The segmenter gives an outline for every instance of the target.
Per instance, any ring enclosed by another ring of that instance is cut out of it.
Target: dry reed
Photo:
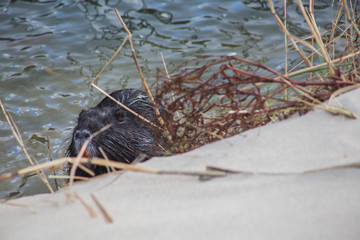
[[[340,1],[336,19],[332,28],[321,31],[315,20],[313,6],[315,2],[310,1],[307,8],[298,0],[297,3],[307,24],[311,35],[307,40],[298,38],[290,33],[286,27],[286,15],[283,22],[278,16],[271,0],[269,0],[270,9],[284,34],[286,40],[290,40],[290,46],[285,42],[286,47],[293,49],[297,52],[302,60],[308,67],[288,71],[286,62],[285,74],[280,73],[262,64],[249,61],[235,56],[209,57],[209,63],[196,68],[182,68],[175,71],[174,76],[169,76],[167,69],[158,73],[158,82],[156,98],[161,100],[168,115],[167,128],[173,140],[169,154],[185,152],[211,142],[228,137],[273,121],[282,120],[296,113],[304,114],[315,107],[323,109],[333,114],[341,114],[350,118],[358,118],[355,114],[339,106],[324,102],[335,93],[345,92],[360,86],[360,72],[359,57],[360,51],[358,26],[359,20],[359,6],[347,7],[346,1]],[[337,46],[338,39],[334,36],[344,36],[347,46]],[[304,48],[313,52],[309,55],[305,54]],[[320,59],[319,64],[314,63],[315,56]],[[341,54],[334,54],[334,49],[340,50]],[[283,5],[286,13],[286,0]],[[296,76],[299,80],[291,79]]]

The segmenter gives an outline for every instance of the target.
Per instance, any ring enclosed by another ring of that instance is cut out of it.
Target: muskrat
[[[72,157],[76,157],[79,153],[81,148],[85,142],[90,136],[104,127],[110,124],[110,127],[93,137],[88,144],[84,155],[89,157],[91,162],[91,157],[105,158],[98,148],[100,148],[104,151],[107,158],[125,163],[132,163],[140,154],[144,154],[148,157],[157,156],[164,152],[164,148],[166,140],[161,130],[152,124],[148,123],[131,113],[106,96],[97,106],[81,111],[78,118],[77,125],[73,130],[71,142],[67,150],[67,156]],[[122,89],[109,94],[114,98],[129,108],[158,126],[157,116],[153,106],[145,92],[135,89]],[[107,172],[107,168],[95,165],[89,164],[87,165],[97,176]],[[85,172],[79,168],[75,171],[77,176],[90,176]],[[158,107],[161,114],[164,112],[162,108]]]

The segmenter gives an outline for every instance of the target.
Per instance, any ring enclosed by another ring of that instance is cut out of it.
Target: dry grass
[[[211,142],[228,137],[265,124],[269,122],[282,120],[296,113],[304,114],[315,107],[323,109],[333,114],[341,114],[350,118],[358,118],[355,114],[341,107],[323,102],[335,94],[359,87],[360,79],[360,72],[359,57],[360,51],[359,36],[359,6],[352,6],[348,7],[346,1],[340,1],[335,19],[331,29],[320,30],[316,23],[314,15],[313,0],[309,4],[309,8],[305,8],[301,0],[296,1],[308,26],[311,36],[305,40],[292,35],[286,28],[286,15],[282,21],[275,11],[272,1],[268,0],[272,12],[284,34],[285,41],[289,40],[291,44],[285,43],[285,48],[294,49],[299,55],[301,60],[298,69],[287,70],[287,58],[284,73],[280,73],[261,64],[233,56],[219,58],[209,57],[209,63],[196,68],[182,68],[176,71],[174,75],[170,77],[166,69],[159,73],[156,98],[161,100],[168,114],[167,128],[173,140],[169,154],[185,152]],[[338,46],[338,41],[341,37],[346,40],[346,46]],[[305,50],[313,52],[307,56]],[[286,1],[284,1],[285,12],[286,14]],[[315,59],[321,64],[314,64]],[[296,76],[299,80],[291,79]],[[334,53],[341,50],[341,54]]]

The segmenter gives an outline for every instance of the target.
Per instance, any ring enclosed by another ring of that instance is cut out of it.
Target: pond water
[[[16,123],[31,157],[41,163],[49,161],[48,142],[50,146],[51,159],[55,159],[63,156],[78,114],[82,109],[95,105],[103,96],[95,89],[91,88],[89,84],[119,46],[126,35],[113,10],[117,8],[132,33],[137,54],[145,76],[149,83],[154,83],[157,68],[162,68],[160,53],[163,53],[169,70],[174,69],[185,61],[196,59],[200,55],[234,55],[254,61],[260,61],[270,67],[280,71],[284,68],[284,37],[268,7],[267,1],[233,0],[216,0],[212,1],[192,0],[157,1],[153,0],[95,1],[59,1],[33,0],[29,1],[9,0],[0,2],[0,99]],[[141,83],[127,44],[120,54],[99,80],[99,86],[109,92],[126,87],[141,88]],[[17,171],[30,165],[25,155],[13,135],[3,114],[0,113],[0,174]],[[49,191],[35,174],[27,174],[0,182],[0,198],[12,198]],[[288,23],[290,31],[300,37],[308,35],[307,27],[295,3],[288,1]],[[321,27],[331,23],[330,1],[316,1],[316,10],[317,22]],[[278,14],[282,14],[283,1],[274,1]],[[290,64],[297,59],[297,54],[290,50]]]

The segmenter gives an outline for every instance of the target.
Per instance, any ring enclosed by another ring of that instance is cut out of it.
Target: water
[[[126,35],[112,9],[116,7],[132,32],[139,61],[145,76],[149,83],[154,83],[157,68],[162,68],[160,53],[163,53],[169,70],[174,69],[182,63],[197,58],[200,54],[221,55],[235,54],[247,59],[261,62],[281,72],[284,66],[283,36],[265,1],[243,1],[221,0],[209,1],[193,0],[189,1],[177,0],[160,2],[155,0],[95,1],[8,1],[0,2],[0,98],[18,126],[30,156],[41,163],[49,161],[48,142],[52,159],[62,157],[80,110],[96,104],[102,97],[98,91],[88,85],[112,55]],[[109,92],[126,87],[141,88],[141,83],[127,44],[125,48],[99,80],[99,86]],[[2,113],[0,114],[0,174],[11,172],[27,167],[29,163],[14,137]],[[0,182],[0,198],[18,197],[49,191],[35,174],[28,174]],[[294,3],[288,3],[289,28],[300,37],[304,36],[308,33],[305,23]],[[317,1],[317,18],[320,25],[325,26],[330,23],[330,10],[327,1]],[[282,1],[275,2],[279,14],[282,14]],[[289,54],[291,63],[298,57],[294,52]]]

